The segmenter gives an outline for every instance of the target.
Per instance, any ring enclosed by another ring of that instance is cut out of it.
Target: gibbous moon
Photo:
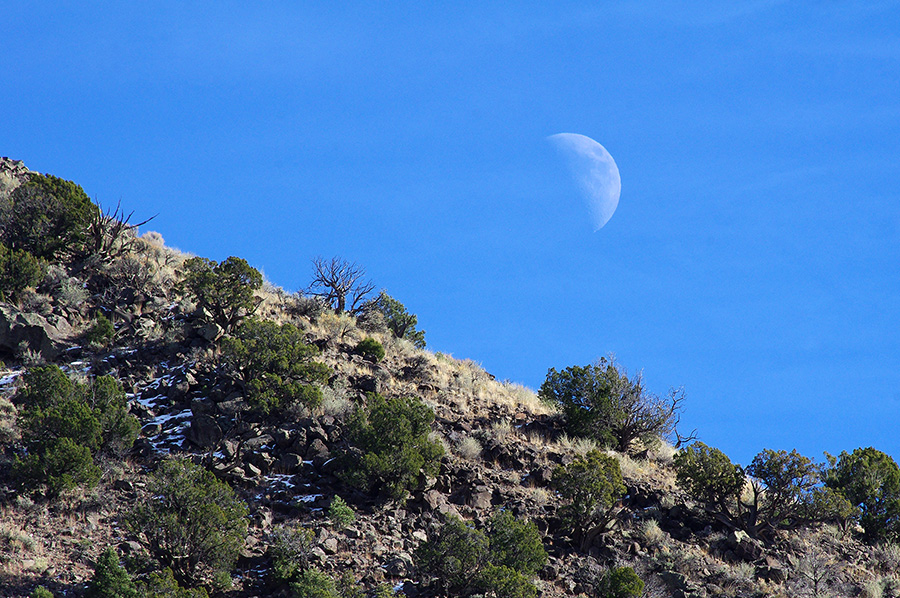
[[[571,172],[581,189],[588,206],[595,232],[603,227],[611,218],[617,207],[621,190],[621,181],[619,171],[611,155],[603,146],[587,136],[571,133],[560,133],[548,137],[549,141],[554,144],[565,157]]]

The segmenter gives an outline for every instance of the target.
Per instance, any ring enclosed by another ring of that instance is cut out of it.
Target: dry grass
[[[667,536],[665,532],[660,527],[658,522],[654,519],[650,519],[643,522],[640,527],[640,534],[647,546],[656,548],[664,544]]]
[[[573,438],[564,433],[558,438],[557,443],[562,450],[574,452],[579,455],[584,455],[591,451],[598,450],[599,446],[595,440],[589,438],[577,437]]]
[[[345,387],[339,386],[336,388],[326,387],[322,387],[323,401],[317,410],[325,415],[329,415],[340,418],[353,410],[355,405],[353,401],[347,396],[347,392]]]
[[[862,591],[861,596],[864,598],[882,598],[884,594],[884,585],[885,587],[884,579],[880,577],[875,577],[865,581],[862,586]]]
[[[876,555],[880,568],[886,572],[893,572],[900,571],[900,545],[892,543],[879,545],[876,550]]]
[[[539,507],[542,507],[550,503],[552,497],[551,493],[547,489],[540,487],[533,487],[531,491],[530,499],[531,503]]]
[[[479,458],[482,451],[482,447],[478,440],[469,436],[462,436],[456,444],[454,453],[461,457],[468,460],[474,460]]]
[[[4,444],[13,442],[17,439],[19,435],[16,423],[17,410],[13,404],[6,398],[0,397],[0,443]]]
[[[452,452],[450,445],[446,438],[440,433],[436,431],[431,431],[428,436],[429,440],[433,442],[436,441],[442,445],[444,453],[448,455],[453,453]]]
[[[365,338],[365,333],[356,326],[355,318],[346,313],[338,314],[331,312],[325,312],[319,317],[315,323],[311,325],[311,331],[317,336],[326,340],[330,343],[336,343],[354,344]]]
[[[672,464],[674,457],[678,452],[676,448],[664,440],[660,440],[658,444],[652,447],[648,452],[647,457],[651,460],[666,466]]]
[[[497,440],[502,440],[515,433],[515,429],[509,420],[504,419],[492,424],[489,432],[489,436]]]

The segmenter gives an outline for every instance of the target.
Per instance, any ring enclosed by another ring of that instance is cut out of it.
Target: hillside
[[[137,231],[119,211],[94,217],[103,229],[78,240],[86,249],[75,253],[67,246],[46,249],[40,273],[20,288],[5,283],[0,308],[0,358],[0,596],[31,596],[40,585],[56,596],[84,596],[104,551],[111,546],[136,581],[164,568],[149,532],[137,533],[131,523],[136,506],[159,503],[158,473],[171,461],[193,464],[229,486],[246,509],[238,552],[222,576],[201,562],[189,582],[213,596],[246,597],[306,595],[299,584],[300,571],[315,571],[346,582],[339,595],[475,595],[470,589],[447,590],[450,567],[426,566],[426,552],[457,517],[479,532],[499,529],[498,512],[532,523],[548,556],[532,574],[522,569],[518,592],[531,583],[540,597],[599,596],[605,573],[628,566],[643,582],[642,596],[900,596],[900,548],[889,540],[869,543],[853,516],[830,516],[790,527],[777,520],[756,538],[685,491],[676,474],[673,438],[631,444],[621,452],[567,433],[566,415],[525,387],[497,380],[472,361],[432,352],[394,333],[380,312],[338,313],[326,299],[283,292],[233,261],[244,296],[229,296],[222,318],[208,295],[225,263],[204,262],[165,245],[161,234]],[[59,366],[98,415],[101,428],[84,468],[96,467],[98,476],[87,484],[64,462],[50,477],[50,451],[34,420],[75,429],[76,415],[51,417],[55,405],[34,407],[49,390],[37,390],[38,371],[52,377],[51,365]],[[612,458],[625,486],[608,509],[609,522],[592,534],[578,532],[566,516],[569,501],[558,483],[559,471],[590,459]],[[376,467],[366,457],[389,433],[412,438],[416,433],[393,424],[423,403],[427,432],[409,452],[383,458],[409,475],[400,484],[386,472],[358,483],[357,466]],[[32,176],[21,162],[1,159],[0,198],[5,202]],[[98,404],[99,380],[106,375],[122,385],[125,411]],[[56,206],[43,195],[19,193],[14,207]],[[455,563],[464,580],[485,568],[484,563]],[[385,429],[374,428],[376,408],[383,404],[389,416]],[[137,419],[136,438],[129,435],[126,413]],[[258,363],[271,351],[279,352],[260,369]],[[180,567],[189,555],[173,554],[173,562]],[[217,300],[235,289],[216,287]],[[503,595],[500,583],[484,593]],[[426,452],[438,451],[431,469]]]

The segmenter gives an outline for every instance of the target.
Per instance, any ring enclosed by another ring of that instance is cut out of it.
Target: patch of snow
[[[296,497],[296,501],[307,503],[313,502],[325,496],[322,494],[313,494],[309,495],[305,495]]]
[[[6,375],[0,378],[0,386],[8,386],[14,383],[17,378],[23,373],[19,371],[17,372],[13,372]]]
[[[156,416],[144,425],[153,425],[157,424],[163,426],[167,423],[174,420],[183,420],[191,417],[192,412],[189,408],[176,413],[169,413]]]

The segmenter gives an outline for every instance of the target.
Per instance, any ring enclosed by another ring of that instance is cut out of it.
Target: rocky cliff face
[[[7,157],[0,157],[0,198],[7,196],[14,189],[24,181],[30,171],[25,167],[24,162],[17,160],[13,160]]]
[[[236,597],[287,595],[269,584],[273,530],[283,522],[313,530],[312,566],[335,575],[346,571],[368,592],[383,582],[409,596],[437,595],[416,563],[415,549],[437,533],[448,514],[482,525],[500,508],[535,523],[550,558],[535,580],[542,597],[596,595],[595,582],[609,566],[631,566],[645,582],[644,596],[710,596],[887,595],[900,565],[900,551],[894,547],[870,548],[856,542],[850,532],[826,525],[782,536],[768,546],[724,527],[685,498],[676,486],[671,464],[674,449],[664,443],[633,456],[612,453],[622,468],[627,490],[611,530],[578,544],[558,514],[562,501],[550,484],[554,467],[568,464],[593,446],[564,436],[558,416],[528,389],[495,380],[476,363],[418,349],[381,327],[367,327],[349,316],[308,310],[303,299],[269,286],[259,293],[258,317],[295,324],[333,373],[323,389],[324,405],[266,416],[252,411],[245,388],[220,369],[217,334],[210,334],[207,318],[176,285],[185,256],[165,246],[160,235],[146,234],[127,253],[102,266],[78,269],[61,264],[52,265],[45,281],[15,305],[0,305],[0,346],[5,364],[0,376],[0,493],[0,596],[27,596],[39,584],[67,597],[81,595],[100,551],[110,545],[126,556],[141,555],[143,548],[119,523],[122,512],[148,498],[145,479],[161,460],[177,454],[202,465],[233,487],[250,509],[250,528],[230,586],[213,592]],[[75,377],[113,375],[125,385],[131,412],[140,419],[141,433],[125,461],[105,463],[101,485],[51,502],[19,492],[10,476],[10,464],[23,451],[18,439],[15,398],[22,373],[32,364],[53,361]],[[346,450],[349,414],[373,391],[386,396],[419,396],[434,410],[433,435],[447,447],[436,477],[424,476],[406,501],[392,501],[351,488],[341,479],[339,455]],[[98,311],[112,320],[116,332],[105,343],[87,344],[84,339]],[[0,159],[0,195],[28,173],[22,162]],[[335,496],[342,496],[355,511],[355,521],[338,527],[325,516]],[[364,337],[374,337],[385,347],[385,359],[375,364],[353,351]]]

